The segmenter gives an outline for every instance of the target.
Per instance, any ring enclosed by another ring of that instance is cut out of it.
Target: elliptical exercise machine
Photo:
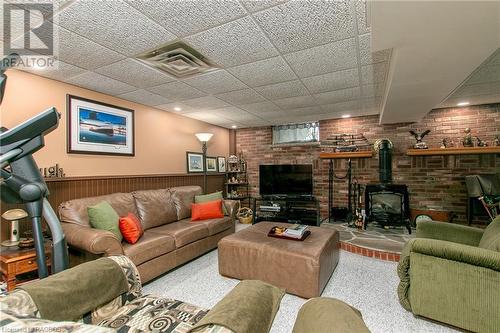
[[[44,136],[53,130],[58,126],[60,115],[55,108],[50,108],[9,130],[4,127],[0,128],[0,167],[1,177],[0,190],[1,200],[6,203],[25,204],[27,213],[32,222],[32,229],[35,246],[39,278],[48,277],[48,271],[45,259],[45,252],[41,222],[41,217],[43,216],[51,232],[52,238],[52,259],[51,273],[58,273],[68,267],[68,252],[65,237],[60,222],[47,199],[49,192],[46,184],[40,172],[32,154],[44,147]],[[0,72],[0,105],[3,98],[7,78],[5,74],[7,67],[1,67]],[[8,57],[13,58],[18,55],[11,55]]]

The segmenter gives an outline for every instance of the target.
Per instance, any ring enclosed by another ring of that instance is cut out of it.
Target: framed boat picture
[[[202,153],[190,152],[186,152],[187,166],[187,172],[190,173],[199,173],[204,172],[203,158],[203,154]]]
[[[67,95],[67,130],[67,153],[133,156],[135,155],[134,126],[134,110],[120,107],[84,98],[71,95]]]
[[[217,172],[217,158],[215,157],[206,157],[206,171],[209,172]]]

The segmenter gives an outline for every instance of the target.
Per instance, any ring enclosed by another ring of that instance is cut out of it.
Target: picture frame
[[[206,160],[206,164],[207,172],[217,172],[217,158],[215,157],[208,157],[207,155]]]
[[[203,155],[202,153],[192,152],[186,152],[187,172],[190,173],[204,173]]]
[[[219,173],[225,173],[227,171],[226,168],[226,158],[223,156],[218,156],[217,159],[217,168]]]
[[[89,99],[68,94],[67,99],[67,153],[78,154],[105,155],[135,156],[135,141],[134,110]]]

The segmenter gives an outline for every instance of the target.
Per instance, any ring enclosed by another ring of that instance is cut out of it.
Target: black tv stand
[[[268,196],[264,197],[254,198],[253,203],[253,219],[254,223],[265,221],[296,223],[314,226],[319,226],[320,222],[320,216],[319,201],[313,196],[297,196],[293,197],[289,196]]]

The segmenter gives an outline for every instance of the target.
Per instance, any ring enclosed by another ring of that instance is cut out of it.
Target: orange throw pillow
[[[192,208],[191,221],[196,221],[209,219],[216,218],[223,218],[224,216],[222,209],[222,200],[218,199],[220,200],[211,201],[200,203],[192,203],[191,206]]]
[[[122,234],[125,241],[131,244],[135,244],[144,233],[143,227],[141,223],[134,213],[129,213],[128,215],[119,219],[119,229]]]

